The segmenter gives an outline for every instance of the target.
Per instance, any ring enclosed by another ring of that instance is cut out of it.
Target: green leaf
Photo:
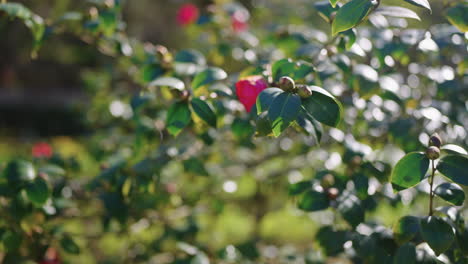
[[[63,249],[68,253],[73,254],[75,255],[80,253],[80,249],[79,247],[73,239],[67,235],[61,239],[60,243]]]
[[[416,248],[414,244],[410,243],[406,243],[399,248],[398,249],[395,254],[393,262],[395,264],[399,264],[403,263],[408,264],[412,264],[416,263]]]
[[[328,198],[326,194],[322,192],[318,192],[314,190],[309,190],[302,196],[298,204],[299,209],[306,211],[317,211],[327,209],[329,206],[329,202]]]
[[[9,184],[15,185],[31,181],[36,177],[36,173],[32,164],[32,163],[26,161],[20,160],[17,160],[10,162],[5,170],[7,180],[8,179]]]
[[[468,155],[468,153],[465,149],[460,146],[453,144],[446,144],[439,149],[442,151],[443,151],[448,154],[449,154]]]
[[[370,0],[352,0],[341,7],[338,11],[332,25],[332,35],[336,35],[337,33],[345,31],[356,26],[364,20],[371,10],[373,6],[374,6]]]
[[[50,193],[49,188],[47,183],[43,178],[39,177],[37,177],[33,182],[29,183],[26,187],[26,193],[29,200],[35,205],[39,207],[45,204],[45,203],[49,197]]]
[[[39,48],[41,46],[45,31],[45,25],[43,19],[39,16],[35,14],[23,5],[19,3],[0,3],[0,13],[5,12],[9,17],[21,19],[24,23],[30,30],[33,36],[33,57],[35,54]]]
[[[65,176],[66,172],[64,169],[56,165],[52,164],[48,164],[38,169],[39,173],[43,173],[54,177],[60,177]]]
[[[356,40],[356,30],[354,29],[350,29],[341,33],[345,36],[346,40],[345,48],[348,50],[352,47]]]
[[[148,86],[150,87],[154,87],[165,86],[181,91],[185,89],[185,85],[184,82],[176,78],[172,77],[161,77],[152,81]]]
[[[181,75],[192,75],[196,73],[200,70],[206,66],[206,60],[203,54],[196,50],[190,49],[188,50],[184,50],[180,51],[175,55],[174,62],[174,67],[176,72]]]
[[[352,194],[348,194],[346,195],[342,195],[339,200],[338,203],[338,210],[342,215],[345,220],[352,226],[355,227],[364,221],[365,216],[365,212],[358,197]]]
[[[296,94],[288,93],[282,93],[277,96],[273,101],[268,111],[268,117],[271,123],[274,136],[277,137],[297,118],[301,105],[301,101],[300,97]]]
[[[302,103],[304,107],[311,116],[320,122],[329,126],[335,127],[338,126],[343,114],[343,108],[340,102],[328,92],[322,88],[315,86],[309,86],[312,90],[312,96],[306,99],[303,99]]]
[[[425,8],[428,9],[432,14],[432,11],[429,3],[428,0],[403,0],[411,4],[416,6]]]
[[[415,19],[420,21],[421,20],[417,14],[413,11],[409,9],[403,7],[393,6],[381,6],[375,10],[375,14],[380,14],[386,16],[398,17],[403,18],[408,18]]]
[[[341,0],[329,0],[331,5],[332,5],[333,8],[335,8],[337,3],[339,3],[337,2]]]
[[[296,120],[297,124],[304,129],[305,132],[310,135],[313,136],[317,143],[319,143],[321,139],[323,132],[323,128],[321,124],[315,119],[302,107],[301,111],[300,111]]]
[[[209,125],[213,127],[217,127],[217,119],[216,115],[210,105],[206,102],[198,98],[193,98],[191,101],[191,106],[194,112],[203,120]]]
[[[437,170],[453,182],[464,185],[468,185],[468,157],[459,155],[447,155],[440,160],[437,166]]]
[[[453,183],[450,183],[446,182],[448,183],[443,183],[438,186],[437,187],[434,191],[435,194],[451,204],[458,206],[462,205],[465,199],[465,194],[462,188],[458,185]]]
[[[330,3],[330,2],[325,0],[325,1],[316,2],[314,5],[315,9],[317,10],[319,14],[327,23],[331,23],[332,20],[331,15],[332,17],[332,13],[336,12],[339,8],[335,6],[334,8]]]
[[[449,22],[457,28],[462,32],[468,32],[468,16],[466,15],[468,12],[468,3],[464,2],[454,6],[447,10],[446,16]]]
[[[451,226],[442,219],[438,217],[434,216],[430,216],[421,220],[421,233],[423,240],[427,242],[437,255],[443,254],[446,250],[450,248],[455,239],[455,235],[454,234]]]
[[[465,256],[468,256],[468,225],[457,230],[456,235],[457,242],[461,250]]]
[[[191,112],[187,103],[185,102],[177,102],[172,105],[168,111],[167,116],[166,125],[167,129],[171,135],[176,136],[190,123],[191,119]]]
[[[312,185],[311,181],[302,181],[292,184],[289,185],[289,195],[294,196],[302,193],[307,190],[312,188]]]
[[[413,239],[418,233],[420,229],[420,219],[416,217],[412,216],[405,216],[401,218],[400,218],[396,224],[394,225],[393,230],[394,236],[397,243],[402,244],[406,243]]]
[[[210,67],[199,73],[195,76],[192,82],[192,89],[195,90],[202,86],[213,83],[213,82],[223,80],[227,77],[227,73],[223,70],[219,68],[215,67]]]
[[[309,63],[302,61],[294,62],[290,59],[283,59],[275,62],[272,66],[272,73],[273,79],[276,83],[282,76],[288,76],[292,78],[297,81],[306,77],[306,76],[314,71],[314,67]]]
[[[421,182],[424,178],[429,166],[429,160],[424,153],[414,152],[408,154],[398,161],[393,170],[391,176],[391,182],[393,187],[396,191],[400,191],[414,186]]]
[[[285,92],[281,89],[272,87],[274,88],[268,88],[262,91],[258,96],[256,102],[257,114],[259,114],[268,110],[276,97]]]
[[[209,174],[208,173],[205,168],[204,163],[198,159],[194,158],[189,158],[191,159],[184,160],[183,163],[184,169],[186,172],[190,172],[201,176],[206,176]]]
[[[21,245],[23,238],[20,234],[10,230],[6,230],[8,231],[4,232],[1,238],[2,241],[4,246],[8,253],[9,252],[14,251],[18,249]]]

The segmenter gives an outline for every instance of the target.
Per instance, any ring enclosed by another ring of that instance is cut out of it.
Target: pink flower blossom
[[[182,26],[186,26],[192,24],[196,22],[199,16],[199,11],[198,7],[193,4],[189,3],[185,4],[180,7],[177,13],[177,20],[178,24]]]
[[[243,104],[247,112],[250,112],[253,106],[256,102],[257,97],[262,91],[268,87],[268,84],[262,76],[257,75],[253,76],[246,77],[240,80],[236,84],[236,92],[240,102]]]
[[[53,152],[52,148],[48,143],[42,142],[38,142],[40,143],[36,143],[32,148],[32,156],[36,158],[49,158],[52,156]]]

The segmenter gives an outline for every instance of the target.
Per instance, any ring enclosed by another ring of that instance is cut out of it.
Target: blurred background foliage
[[[183,27],[177,24],[176,12],[185,1],[153,0],[116,1],[26,0],[19,1],[46,20],[46,36],[36,58],[31,58],[32,42],[28,28],[19,20],[0,19],[0,170],[8,171],[14,159],[31,160],[36,172],[47,180],[50,192],[47,202],[39,206],[29,203],[26,192],[10,193],[4,179],[0,180],[0,203],[0,236],[3,240],[0,257],[6,264],[39,261],[55,249],[63,263],[192,263],[339,263],[377,263],[381,259],[373,255],[366,259],[356,244],[352,246],[350,233],[386,235],[398,219],[405,215],[425,215],[427,211],[427,179],[416,188],[395,195],[388,182],[390,169],[406,152],[422,150],[432,133],[438,132],[446,142],[468,149],[468,80],[467,33],[461,33],[446,21],[446,8],[461,1],[431,1],[432,13],[399,0],[387,0],[384,4],[409,7],[420,15],[421,21],[398,18],[370,19],[357,28],[356,44],[345,48],[346,37],[332,38],[329,24],[318,13],[313,0],[252,0],[238,1],[250,11],[249,30],[241,33],[232,32],[224,6],[232,1],[193,1],[201,11],[199,23]],[[253,137],[253,131],[243,134],[233,127],[234,119],[246,122],[240,131],[250,131],[249,117],[232,94],[237,76],[250,75],[266,64],[285,57],[312,62],[316,72],[303,82],[324,87],[341,101],[346,111],[338,128],[325,128],[320,144],[311,136],[287,129],[280,138]],[[167,134],[164,121],[169,107],[176,98],[166,88],[148,92],[147,85],[155,78],[167,73],[163,58],[156,56],[157,44],[163,45],[176,57],[179,50],[198,49],[210,65],[221,67],[229,74],[226,84],[232,95],[212,102],[221,123],[215,131],[198,120],[177,137]],[[358,229],[332,206],[317,212],[306,212],[297,208],[300,198],[291,194],[291,185],[306,181],[321,185],[328,174],[341,195],[351,188],[362,203],[364,223]],[[47,142],[53,151],[51,156],[31,158],[31,148],[41,141]],[[97,25],[91,24],[96,7],[101,15],[108,11],[116,16]],[[457,208],[457,217],[467,219],[466,203]],[[204,24],[203,16],[219,18]],[[108,8],[110,3],[119,4],[117,9]],[[437,201],[437,206],[444,206],[444,201]]]

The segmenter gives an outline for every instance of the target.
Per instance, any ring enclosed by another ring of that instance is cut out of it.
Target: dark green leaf
[[[267,111],[270,107],[274,99],[279,95],[283,93],[284,93],[284,91],[278,88],[268,88],[264,90],[258,95],[256,102],[257,114]]]
[[[186,172],[190,172],[201,176],[206,176],[209,174],[208,173],[205,168],[203,162],[198,159],[194,158],[189,158],[191,159],[185,160],[183,161],[183,165]]]
[[[432,11],[429,3],[428,0],[404,0],[407,2],[411,4],[416,6],[425,8],[431,11],[432,14]]]
[[[179,90],[181,91],[185,89],[185,85],[184,82],[176,78],[172,77],[159,77],[150,83],[148,86],[151,87],[165,86],[170,87],[174,89]]]
[[[440,148],[440,150],[448,154],[449,154],[468,155],[468,153],[465,149],[460,146],[453,144],[446,144]]]
[[[288,76],[292,78],[297,81],[306,77],[306,76],[314,71],[314,67],[309,63],[302,61],[294,62],[289,59],[283,59],[275,62],[272,66],[272,73],[273,79],[276,83],[282,76]]]
[[[217,123],[217,119],[216,115],[209,104],[202,100],[198,98],[193,98],[191,101],[191,105],[193,110],[197,115],[198,116],[208,124],[213,127],[216,127]]]
[[[214,67],[210,67],[199,73],[195,76],[192,82],[192,89],[195,90],[202,86],[213,83],[213,82],[223,80],[227,77],[227,73],[223,70],[219,68]]]
[[[446,16],[450,23],[456,27],[462,32],[468,32],[468,16],[466,15],[468,12],[468,2],[464,2],[457,5],[456,5],[447,10]]]
[[[405,216],[401,218],[400,218],[396,224],[394,225],[393,230],[395,239],[399,244],[403,244],[410,241],[411,240],[417,235],[420,229],[420,219],[416,217],[412,216]]]
[[[191,120],[191,113],[188,104],[185,102],[177,102],[172,105],[168,111],[166,125],[167,123],[167,129],[171,135],[177,136],[190,122]]]
[[[437,170],[453,182],[464,185],[468,185],[468,157],[459,155],[447,155],[440,160],[437,166]]]
[[[329,202],[328,198],[326,194],[322,192],[318,192],[314,190],[309,190],[301,197],[298,205],[299,209],[306,211],[317,211],[327,209],[329,206]]]
[[[335,6],[333,8],[329,1],[325,0],[325,1],[316,2],[314,5],[315,9],[319,12],[319,14],[326,22],[330,23],[332,19],[332,17],[331,19],[332,13],[336,12],[339,8]]]
[[[203,54],[196,50],[191,49],[187,50],[182,50],[178,52],[175,56],[174,60],[177,62],[182,63],[190,63],[203,66],[204,65],[206,65],[206,60]]]
[[[400,191],[414,186],[422,181],[429,167],[429,160],[424,153],[413,152],[408,154],[398,161],[393,170],[391,176],[391,182],[393,187],[396,191]]]
[[[292,184],[289,185],[289,195],[293,196],[296,195],[300,194],[307,190],[312,188],[312,184],[311,181],[302,181]]]
[[[339,9],[335,18],[332,25],[332,34],[335,35],[340,32],[345,31],[356,26],[364,20],[371,10],[373,6],[372,1],[368,0],[352,0],[344,5]]]
[[[62,247],[66,252],[71,254],[75,254],[75,255],[80,253],[80,248],[72,238],[68,236],[64,236],[61,240],[60,243]]]
[[[7,179],[10,184],[15,185],[25,182],[28,182],[33,180],[36,176],[36,174],[33,166],[32,163],[26,161],[20,160],[16,160],[9,163],[5,171]]]
[[[243,120],[238,118],[237,117],[232,124],[231,129],[234,135],[239,139],[243,139],[251,137],[254,134],[255,130],[254,128],[248,120]]]
[[[338,201],[338,211],[342,214],[343,218],[352,226],[355,227],[360,224],[359,223],[363,222],[365,217],[365,213],[364,209],[361,204],[361,202],[355,195],[351,194],[346,194],[348,195],[342,195]]]
[[[416,248],[414,244],[410,243],[407,243],[398,248],[394,257],[393,263],[395,264],[399,264],[403,263],[408,264],[412,264],[416,263]]]
[[[277,96],[273,101],[268,111],[268,117],[271,123],[272,129],[274,136],[278,137],[297,117],[301,106],[301,101],[300,97],[296,94],[288,93],[282,93]]]
[[[421,20],[417,14],[413,11],[409,9],[403,7],[393,6],[381,6],[375,10],[375,14],[380,14],[386,16],[390,16],[404,18],[410,18],[415,19],[420,21]]]
[[[47,182],[42,178],[41,177],[37,177],[34,181],[30,182],[26,187],[26,193],[28,198],[33,204],[37,206],[41,206],[45,204],[45,203],[49,197],[50,192],[49,189]]]
[[[256,122],[256,136],[266,136],[271,134],[272,132],[271,124],[267,116],[267,113],[263,113],[257,117]]]
[[[310,86],[313,95],[306,99],[303,99],[302,103],[304,107],[311,116],[320,122],[329,126],[336,127],[339,123],[342,117],[343,109],[341,103],[327,91],[319,87],[315,86]]]
[[[3,239],[3,243],[6,250],[11,252],[16,250],[21,246],[22,240],[23,239],[21,235],[21,234],[15,232],[10,230],[8,230],[4,232],[1,238],[2,241]]]
[[[435,194],[451,204],[458,206],[462,205],[465,199],[465,194],[463,190],[459,185],[452,183],[443,183],[438,186],[437,187],[434,191]]]
[[[457,242],[462,252],[465,256],[468,256],[468,226],[466,226],[457,230],[456,235]]]
[[[321,124],[315,119],[303,108],[302,108],[296,120],[297,124],[304,129],[305,132],[313,136],[317,143],[319,143],[321,139],[323,132],[323,128]]]
[[[455,236],[453,232],[452,227],[441,218],[434,216],[429,216],[421,220],[421,233],[423,240],[427,242],[437,255],[444,253],[451,246],[455,239]]]

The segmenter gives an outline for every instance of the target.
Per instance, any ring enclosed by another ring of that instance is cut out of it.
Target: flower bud
[[[327,192],[327,196],[330,200],[334,200],[338,197],[339,193],[339,190],[336,188],[329,188],[328,190],[327,188],[326,194]]]
[[[429,159],[434,160],[438,158],[439,158],[440,154],[440,149],[435,146],[431,146],[429,147],[428,147],[426,151],[426,155]]]
[[[293,79],[289,77],[285,76],[284,76],[279,79],[279,86],[282,90],[291,92],[294,91],[295,87],[295,83]]]
[[[430,137],[429,142],[429,146],[434,146],[438,148],[440,148],[442,144],[442,141],[440,136],[436,133],[435,133]]]
[[[306,85],[298,85],[297,88],[297,92],[300,97],[306,99],[304,98],[309,98],[312,94],[312,90]]]
[[[321,181],[321,186],[324,188],[329,188],[334,185],[335,181],[335,179],[333,175],[331,174],[328,174],[324,175],[324,176]]]

